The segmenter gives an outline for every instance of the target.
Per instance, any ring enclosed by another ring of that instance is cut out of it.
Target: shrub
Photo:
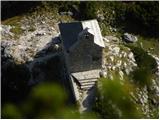
[[[27,84],[30,77],[30,73],[28,67],[27,69],[26,65],[19,65],[12,63],[14,64],[9,64],[8,67],[4,68],[2,70],[2,104],[9,101],[12,102],[17,102],[24,98],[25,97],[29,87],[28,88],[28,84]]]
[[[29,12],[31,9],[41,4],[41,2],[39,1],[31,1],[33,2],[25,1],[2,1],[2,20],[15,16],[25,13]]]
[[[157,67],[157,65],[156,61],[152,56],[148,55],[148,53],[141,48],[132,46],[130,46],[131,49],[134,54],[136,62],[137,63],[139,68],[143,68],[147,70],[152,73],[154,73]]]
[[[85,20],[88,19],[95,19],[96,17],[96,13],[99,7],[99,2],[97,2],[93,1],[95,2],[91,1],[93,2],[86,1],[88,2],[84,1],[80,3],[80,5],[79,9],[80,7],[81,19]]]
[[[141,48],[132,46],[130,46],[131,49],[134,54],[136,62],[138,66],[138,68],[133,71],[131,75],[133,78],[134,82],[139,84],[139,85],[143,86],[145,85],[150,86],[151,79],[156,71],[157,69],[157,65],[156,61],[152,56],[148,55],[148,53]]]
[[[11,119],[18,119],[22,117],[21,114],[22,113],[18,110],[20,109],[16,109],[18,108],[14,105],[9,103],[7,105],[6,103],[2,110],[2,118]]]
[[[26,118],[30,118],[49,119],[47,118],[54,119],[63,119],[65,118],[70,119],[91,118],[96,118],[95,114],[93,113],[88,112],[80,114],[79,111],[76,106],[72,106],[67,104],[67,94],[62,87],[57,84],[51,82],[46,82],[35,86],[34,87],[31,91],[27,99],[20,104],[19,105],[15,105],[10,103],[5,104],[2,108],[2,118],[19,118],[23,119]]]
[[[94,109],[100,116],[101,118],[108,119],[108,118],[111,119],[122,118],[120,119],[129,118],[140,118],[141,116],[141,115],[137,109],[138,106],[131,100],[130,92],[134,90],[131,89],[133,89],[131,85],[129,84],[125,84],[123,85],[121,84],[119,79],[118,78],[114,78],[114,80],[102,79],[100,79],[99,83],[101,86],[99,89],[98,87],[96,103]]]
[[[132,3],[127,5],[127,11],[126,16],[127,20],[131,21],[132,23],[136,23],[139,27],[139,28],[143,27],[146,32],[146,34],[154,35],[158,36],[159,30],[158,25],[159,27],[159,14],[158,9],[159,11],[159,5],[158,1],[154,1],[150,2],[151,1],[144,1],[146,2],[142,1],[144,2],[132,2]]]

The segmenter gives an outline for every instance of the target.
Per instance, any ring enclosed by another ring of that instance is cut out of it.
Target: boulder
[[[118,47],[114,47],[112,50],[115,55],[118,55],[120,50],[120,48]]]
[[[103,70],[99,73],[100,77],[106,77],[107,76],[107,72]]]
[[[128,55],[128,58],[132,60],[134,59],[134,56],[132,52],[131,51]]]
[[[123,38],[126,42],[130,42],[133,43],[137,41],[138,40],[136,36],[133,35],[128,33],[124,33]]]
[[[34,34],[38,36],[46,35],[46,31],[42,30],[40,31],[38,31]]]
[[[114,57],[112,56],[109,57],[112,62],[114,61]]]

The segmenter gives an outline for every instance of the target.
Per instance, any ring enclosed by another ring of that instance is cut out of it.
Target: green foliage
[[[42,4],[46,6],[55,7],[59,8],[61,12],[62,11],[67,11],[71,10],[72,5],[79,5],[79,1],[69,1],[71,2],[65,1],[60,1],[62,2],[54,1],[50,2],[52,1],[43,1]]]
[[[111,1],[113,2],[109,1],[111,2],[103,2],[104,6],[104,10],[103,10],[105,14],[105,16],[110,16],[106,19],[110,19],[110,23],[112,23],[109,25],[116,26],[119,24],[123,24],[120,22],[124,22],[125,18],[126,10],[127,8],[125,3],[121,2]]]
[[[15,106],[14,109],[17,109],[15,110],[20,111],[19,116],[21,118],[59,118],[62,116],[60,115],[65,108],[65,104],[66,98],[67,97],[64,91],[60,86],[50,83],[42,83],[44,84],[40,84],[34,87],[30,93],[29,97],[28,98],[23,104]],[[10,110],[11,112],[13,109],[13,107],[8,107],[9,104],[6,104],[2,109],[2,114],[3,118],[9,118],[7,117],[14,118],[18,118],[17,115],[17,113],[10,114]],[[10,105],[13,106],[15,105]],[[5,111],[5,115],[4,113]]]
[[[43,118],[47,119],[50,118],[55,119],[59,118],[63,119],[65,118],[69,119],[90,118],[96,118],[95,114],[89,112],[81,114],[76,106],[68,105],[67,101],[68,97],[66,92],[58,85],[54,83],[43,83],[36,86],[31,90],[29,95],[25,101],[20,104],[15,105],[15,104],[6,103],[2,108],[2,118],[37,118],[41,119]]]
[[[152,38],[140,36],[136,36],[138,37],[138,41],[136,42],[137,44],[137,46],[141,47],[141,43],[143,45],[143,49],[146,51],[149,51],[151,54],[156,55],[158,56],[159,54],[159,38]]]
[[[20,37],[18,36],[20,35],[23,33],[23,29],[22,31],[21,26],[19,22],[19,21],[23,18],[19,16],[15,16],[15,17],[8,19],[1,23],[4,24],[13,26],[10,31],[14,33],[14,37],[16,38]]]
[[[43,83],[34,87],[31,92],[27,102],[23,104],[24,109],[28,116],[34,118],[55,118],[60,117],[59,115],[61,112],[65,107],[66,97],[67,97],[63,89],[58,85],[51,83]]]
[[[15,27],[11,29],[11,33],[12,32],[16,35],[20,35],[24,32],[23,31],[20,27],[20,25],[19,25],[15,26]]]
[[[132,73],[134,82],[137,84],[142,85],[140,86],[145,86],[145,85],[149,86],[151,82],[151,79],[152,75],[147,69],[143,68],[139,68],[137,69]]]
[[[97,18],[98,10],[105,18],[106,19],[102,21],[106,26],[103,27],[107,27],[108,25],[112,25],[110,26],[121,28],[126,31],[131,32],[142,34],[148,36],[157,36],[158,34],[158,30],[159,18],[158,9],[159,7],[158,2],[124,2],[118,1],[120,2],[110,1],[105,1],[97,2],[93,1],[91,2],[82,2],[81,1],[79,9],[80,8],[81,15],[83,19],[93,19]]]
[[[130,31],[135,33],[148,35],[156,37],[158,36],[159,15],[158,11],[159,7],[159,5],[157,1],[142,1],[144,2],[136,1],[138,2],[130,1],[132,2],[116,1],[60,1],[62,2],[54,1],[40,1],[38,2],[25,2],[26,4],[25,9],[27,9],[21,12],[24,13],[29,9],[34,9],[31,11],[36,10],[34,6],[38,6],[41,8],[45,8],[46,10],[50,9],[51,10],[56,9],[60,12],[67,11],[72,11],[74,15],[73,16],[75,19],[80,20],[92,19],[96,19],[99,12],[103,15],[105,19],[99,23],[103,23],[107,26],[110,25],[114,27],[120,28],[126,31],[130,32]],[[25,6],[20,2],[2,2],[2,11],[5,10],[9,11],[10,8],[14,8],[14,10],[13,14],[17,15],[16,10],[17,9],[18,10],[24,8],[21,6]],[[8,14],[10,17],[9,13],[10,14],[8,11],[6,15],[2,15],[2,18]],[[77,16],[79,17],[74,17]]]
[[[137,69],[133,71],[132,76],[133,76],[133,80],[140,85],[143,86],[145,85],[150,86],[151,79],[153,76],[153,75],[157,69],[157,65],[156,61],[152,56],[148,55],[148,53],[141,48],[132,46],[130,46],[131,49],[134,54],[136,62],[138,66],[138,68]]]
[[[100,6],[99,2],[94,2],[96,1],[92,2],[94,1],[90,2],[92,1],[88,1],[86,2],[81,2],[80,5],[81,19],[85,19],[83,20],[90,19],[95,19],[97,14],[96,13],[98,9],[99,6],[100,8]]]
[[[9,103],[7,104],[3,107],[2,114],[2,118],[11,119],[16,119],[21,118],[21,113],[20,112],[15,105]]]
[[[138,67],[143,68],[147,70],[152,73],[156,70],[157,65],[156,61],[152,56],[148,55],[148,53],[141,48],[132,46],[130,46],[131,49],[134,54],[136,62],[138,65]]]
[[[66,100],[66,95],[62,89],[61,90],[60,86],[49,84],[51,83],[46,84],[44,83],[42,84],[37,86],[33,88],[31,95],[32,102],[33,101],[38,101],[38,102],[41,106],[42,108],[44,104],[45,107],[48,107],[52,109],[54,109],[58,107],[59,106],[63,106],[64,104],[65,98]],[[55,103],[57,104],[52,104],[52,102]],[[48,104],[49,106],[46,105]]]
[[[129,85],[131,84],[126,83],[122,85],[120,82],[120,80],[116,78],[113,79],[115,80],[104,79],[100,79],[99,85],[100,83],[101,87],[99,88],[98,89],[98,94],[97,92],[98,97],[96,101],[96,103],[94,109],[101,117],[107,119],[105,118],[110,119],[123,118],[139,118],[141,117],[141,113],[137,109],[138,106],[132,101],[129,93],[132,91],[133,93],[133,86]]]
[[[24,2],[20,1],[3,1],[1,5],[3,6],[1,6],[2,8],[2,20],[4,20],[4,19],[12,17],[23,14],[28,12],[32,9],[41,4],[41,2],[39,1],[31,1],[33,2],[27,1],[22,1]]]
[[[158,1],[144,1],[146,2],[142,1],[144,2],[132,2],[132,3],[127,5],[127,12],[126,16],[128,20],[135,23],[139,25],[145,29],[146,29],[146,32],[153,35],[158,35],[159,18],[159,14],[158,9],[159,11],[159,5]]]
[[[28,81],[30,77],[29,69],[25,65],[9,64],[11,65],[4,67],[6,68],[2,68],[2,104],[9,101],[11,102],[15,102],[19,101],[23,98],[26,97],[26,92],[27,92],[29,87],[27,85]]]

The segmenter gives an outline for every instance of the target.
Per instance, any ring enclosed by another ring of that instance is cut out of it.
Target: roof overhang
[[[88,32],[92,34],[93,34],[94,38],[94,43],[100,46],[101,47],[105,47],[105,46],[102,35],[101,34],[101,33],[97,20],[93,19],[95,20],[83,21],[82,20],[82,25],[83,29],[87,29]]]

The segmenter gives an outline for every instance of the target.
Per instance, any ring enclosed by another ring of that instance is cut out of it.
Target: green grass
[[[22,18],[22,16],[17,16],[10,18],[4,21],[2,21],[2,24],[6,25],[10,25],[14,27],[13,28],[12,27],[10,31],[15,34],[14,37],[16,40],[19,36],[20,35],[24,32],[23,31],[21,28],[20,22]]]
[[[20,26],[21,25],[16,25],[15,27],[11,29],[11,32],[17,35],[19,35],[23,33],[23,31]]]
[[[144,50],[146,51],[150,51],[153,55],[154,54],[158,56],[159,52],[159,40],[154,38],[146,38],[139,36],[138,35],[138,40],[137,44],[140,44],[142,42]],[[152,48],[154,49],[151,49]]]
[[[138,37],[138,41],[135,43],[125,43],[126,46],[129,46],[127,45],[139,48],[141,48],[145,51],[148,52],[149,50],[150,53],[158,56],[159,54],[159,41],[157,37],[157,39],[153,38],[143,37],[139,35],[140,36],[136,36]],[[142,42],[142,47],[141,45]]]
[[[9,25],[14,25],[18,23],[22,18],[22,16],[17,16],[10,18],[3,21],[2,20],[2,24]]]

